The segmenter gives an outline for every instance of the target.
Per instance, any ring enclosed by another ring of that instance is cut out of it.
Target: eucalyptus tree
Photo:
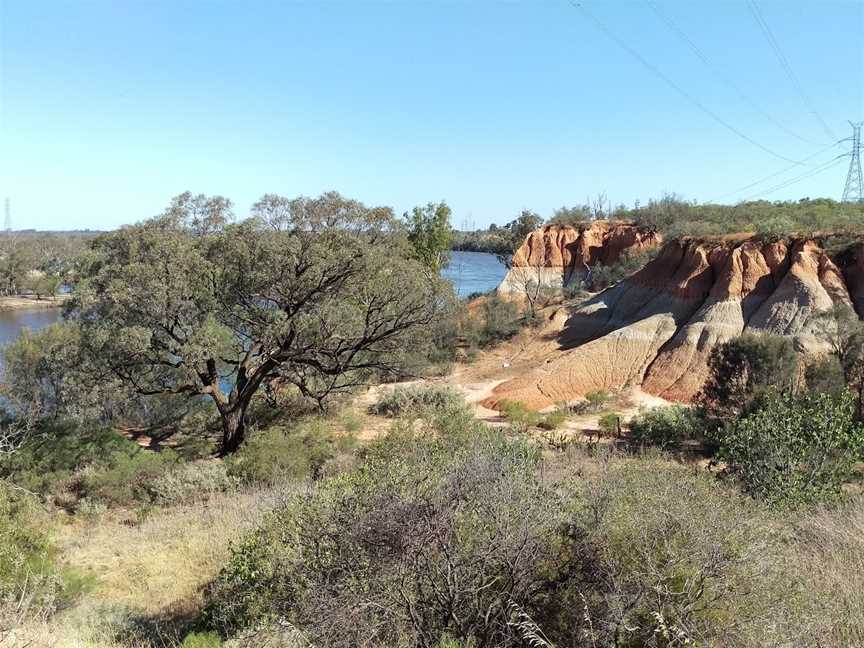
[[[66,314],[80,328],[81,346],[90,364],[142,395],[179,394],[213,399],[222,421],[222,454],[232,453],[243,442],[246,429],[245,415],[254,395],[264,388],[273,393],[291,386],[320,405],[331,395],[387,376],[403,373],[426,343],[426,333],[447,310],[452,293],[447,284],[412,258],[412,251],[389,207],[370,208],[332,192],[313,199],[266,196],[254,206],[252,218],[233,224],[230,202],[222,198],[182,194],[159,217],[100,236],[80,265],[79,282]]]
[[[449,264],[449,258],[453,240],[453,233],[450,223],[451,210],[445,202],[414,207],[410,213],[406,212],[403,217],[408,233],[408,238],[414,249],[414,256],[432,271],[437,273]]]

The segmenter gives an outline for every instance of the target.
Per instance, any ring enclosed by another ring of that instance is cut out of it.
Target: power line
[[[713,203],[730,196],[739,194],[749,189],[775,177],[779,176],[801,165],[799,164],[793,164],[749,184],[734,191],[728,192],[709,201]],[[840,142],[838,141],[802,159],[801,162],[806,162],[834,148]]]
[[[796,177],[747,197],[742,200],[747,201],[772,193],[793,185],[825,171],[838,165],[847,154],[841,154],[817,167],[807,172]]]
[[[719,66],[713,63],[698,45],[652,0],[645,0],[658,17],[666,23],[668,27],[682,39],[696,55],[714,74],[718,78],[732,88],[741,99],[767,120],[787,134],[805,143],[814,144],[814,142],[796,133],[788,128],[777,120],[744,92],[738,84],[727,75],[723,73]]]
[[[791,159],[772,150],[747,135],[726,121],[686,91],[647,60],[638,52],[617,36],[601,21],[576,0],[569,0],[571,5],[581,11],[602,31],[619,46],[639,61],[642,65],[672,88],[687,100],[718,123],[737,136],[763,151],[779,159],[797,164],[802,162]]]
[[[755,0],[748,0],[748,7],[752,16],[759,26],[774,53],[788,77],[792,83],[805,107],[820,123],[825,131],[832,140],[836,140],[837,136],[830,128],[826,122],[816,110],[814,105],[807,94],[775,37]]]

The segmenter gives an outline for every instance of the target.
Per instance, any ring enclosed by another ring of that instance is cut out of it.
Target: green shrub
[[[277,623],[290,630],[289,646],[302,633],[305,645],[390,647],[419,645],[518,648],[526,646],[739,646],[794,645],[810,618],[800,618],[801,580],[784,558],[784,539],[776,533],[768,510],[722,482],[655,455],[636,458],[605,457],[603,470],[567,471],[574,481],[549,481],[556,473],[545,459],[542,474],[537,446],[475,422],[470,433],[452,435],[421,428],[440,424],[439,411],[409,427],[398,422],[390,436],[372,445],[362,469],[321,483],[313,491],[295,495],[241,543],[207,591],[203,622],[223,634],[244,636]],[[573,461],[569,452],[557,461]]]
[[[498,406],[502,416],[510,425],[514,432],[524,433],[530,428],[538,425],[543,417],[537,412],[529,410],[522,402],[516,401],[502,400]]]
[[[223,461],[211,460],[202,461],[179,465],[155,479],[152,488],[156,501],[163,504],[184,503],[205,499],[215,493],[233,490],[238,485],[238,479],[228,474],[227,466]]]
[[[598,411],[610,401],[612,397],[607,391],[601,390],[594,390],[585,394],[585,399],[588,405],[587,410],[589,412],[594,412]]]
[[[210,632],[193,632],[185,637],[179,648],[220,648],[224,645],[221,639],[216,633]]]
[[[482,316],[483,324],[478,334],[480,346],[488,346],[509,339],[518,333],[521,327],[519,307],[515,301],[503,299],[494,293],[482,303]]]
[[[722,419],[740,415],[754,399],[767,390],[787,391],[791,389],[798,374],[798,358],[790,337],[746,334],[719,345],[712,350],[709,360],[710,375],[699,397],[700,404],[710,417]]]
[[[839,495],[844,482],[848,480],[864,449],[864,427],[855,420],[856,402],[848,391],[840,395],[822,394],[792,396],[772,393],[761,398],[747,415],[724,428],[720,434],[720,457],[728,463],[730,471],[738,478],[748,494],[775,504],[791,505],[810,503]]]
[[[566,422],[569,417],[569,410],[565,407],[558,407],[554,411],[547,414],[537,423],[537,426],[544,430],[554,430],[562,426]]]
[[[53,560],[51,548],[46,534],[36,522],[39,512],[31,498],[21,496],[0,481],[0,627],[4,628],[18,616],[46,616],[54,610],[62,589],[62,580]]]
[[[666,407],[659,407],[646,410],[633,417],[629,423],[629,428],[631,436],[636,443],[644,444],[658,447],[662,449],[676,447],[686,440],[697,438],[701,433],[702,428],[697,414],[691,409],[678,405],[673,405]]]
[[[396,388],[382,396],[376,403],[369,408],[370,413],[392,418],[411,413],[417,413],[426,409],[439,409],[444,410],[459,407],[465,403],[462,395],[451,387],[439,385],[411,385]]]
[[[227,476],[247,485],[259,484],[272,485],[284,481],[299,481],[319,478],[324,473],[326,465],[339,456],[352,450],[354,442],[350,437],[334,434],[327,422],[320,419],[310,419],[294,430],[278,426],[252,433],[249,438],[237,452],[225,459]]]
[[[170,449],[154,452],[136,447],[113,451],[106,459],[104,466],[98,468],[94,467],[82,473],[81,490],[86,496],[100,500],[110,505],[128,506],[137,503],[146,503],[153,502],[157,495],[155,488],[157,481],[178,465],[180,461],[179,455]]]
[[[612,456],[599,476],[583,478],[577,485],[575,527],[585,529],[592,545],[596,547],[608,587],[585,593],[584,612],[594,619],[597,646],[704,646],[708,647],[797,645],[799,620],[795,618],[797,578],[785,572],[782,541],[773,530],[765,510],[707,473],[699,473],[659,456],[620,458]]]
[[[611,411],[599,417],[598,422],[598,427],[602,435],[608,437],[617,436],[620,426],[620,415]]]
[[[57,492],[57,488],[74,479],[77,472],[88,466],[98,469],[108,465],[108,459],[118,452],[128,454],[138,450],[137,445],[110,429],[79,427],[69,421],[43,425],[19,451],[0,460],[0,477],[8,478],[16,484],[28,490],[45,494]]]
[[[820,392],[838,394],[848,388],[842,363],[835,355],[819,358],[812,362],[806,367],[805,376],[807,387],[811,392]]]
[[[604,290],[636,272],[646,265],[659,252],[659,247],[636,251],[625,250],[615,263],[608,265],[598,265],[593,268],[587,288],[593,292],[598,292]]]
[[[179,454],[169,449],[159,452],[144,449],[111,429],[94,429],[79,427],[70,423],[57,423],[42,427],[22,449],[8,457],[0,465],[0,475],[29,490],[52,495],[56,504],[69,508],[77,508],[78,501],[88,499],[90,508],[103,504],[124,506],[154,501],[156,494],[153,488],[156,480],[175,468],[180,462]]]

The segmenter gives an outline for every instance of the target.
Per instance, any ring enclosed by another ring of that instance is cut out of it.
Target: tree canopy
[[[430,203],[425,206],[414,207],[412,211],[403,216],[408,232],[408,239],[414,248],[414,257],[433,271],[437,273],[449,263],[449,253],[452,245],[453,235],[450,223],[451,210],[444,201],[440,203]]]
[[[223,422],[222,454],[233,452],[244,441],[246,408],[262,386],[272,394],[291,388],[320,404],[329,396],[383,376],[402,374],[425,343],[424,333],[448,307],[451,293],[443,280],[420,267],[389,208],[370,208],[332,192],[313,199],[266,196],[253,207],[253,218],[234,224],[230,201],[220,197],[179,195],[162,216],[98,237],[78,268],[80,280],[66,314],[79,327],[81,350],[98,374],[110,376],[142,395],[177,394],[212,398]]]

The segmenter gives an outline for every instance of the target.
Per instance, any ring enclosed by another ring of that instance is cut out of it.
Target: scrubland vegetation
[[[317,199],[264,197],[250,220],[233,224],[227,200],[181,195],[161,217],[99,237],[75,262],[75,289],[63,323],[22,337],[7,348],[0,464],[0,646],[73,646],[85,648],[396,647],[450,648],[519,647],[844,647],[864,644],[864,503],[862,499],[864,335],[855,313],[839,310],[824,315],[831,351],[805,364],[786,338],[738,337],[714,349],[709,381],[694,405],[647,409],[626,421],[624,396],[598,391],[538,413],[515,401],[500,403],[500,418],[485,424],[455,387],[426,380],[543,322],[543,314],[491,295],[459,305],[437,275],[449,247],[446,204],[430,204],[395,220],[391,212],[328,194]],[[582,439],[567,427],[574,417],[596,418],[598,438]],[[563,209],[558,219],[580,218],[580,209]],[[377,385],[376,399],[363,401],[366,385]]]
[[[509,254],[522,243],[526,233],[544,223],[579,226],[595,220],[607,219],[634,223],[659,232],[668,238],[683,236],[701,237],[745,233],[754,233],[768,239],[792,235],[832,234],[836,236],[846,234],[860,234],[864,208],[860,204],[821,198],[817,199],[804,198],[798,201],[750,201],[732,205],[689,202],[674,194],[668,194],[659,199],[653,199],[644,205],[637,204],[631,207],[620,205],[613,207],[604,194],[583,204],[557,209],[547,220],[531,211],[523,211],[520,217],[501,227],[494,224],[485,230],[455,233],[453,249],[490,252],[501,255]]]

